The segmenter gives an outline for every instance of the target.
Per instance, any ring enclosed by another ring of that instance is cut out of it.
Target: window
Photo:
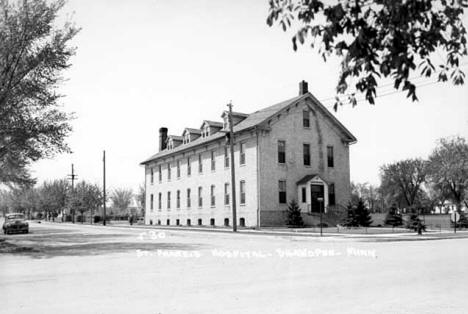
[[[177,160],[176,167],[177,165],[177,178],[180,178],[181,174],[180,169],[180,160]]]
[[[278,141],[278,163],[284,164],[285,163],[286,155],[286,142],[284,141]]]
[[[213,218],[210,219],[210,224],[211,226],[215,226],[215,219]]]
[[[240,165],[244,165],[245,163],[245,143],[240,143]]]
[[[202,224],[202,219],[198,219],[198,221],[197,222],[200,227]]]
[[[246,198],[245,187],[245,181],[240,181],[240,203],[241,205],[245,205]]]
[[[202,173],[203,171],[202,154],[199,154],[198,157],[198,169],[199,173]]]
[[[327,161],[328,167],[334,167],[334,153],[333,146],[327,146]]]
[[[189,157],[187,157],[187,176],[190,176],[191,174],[191,158]]]
[[[306,203],[307,202],[306,189],[304,186],[301,190],[301,193],[302,203]]]
[[[161,210],[162,206],[162,193],[159,193],[158,196],[158,209]]]
[[[336,204],[335,197],[335,186],[332,182],[328,187],[329,201],[329,205],[332,206]]]
[[[282,180],[280,180],[279,183],[279,203],[281,204],[285,204],[286,202],[286,181]]]
[[[309,128],[310,126],[310,114],[309,110],[303,110],[303,127],[305,128]]]
[[[229,218],[225,218],[224,221],[224,226],[229,226]]]
[[[187,190],[187,198],[186,202],[187,204],[187,208],[190,208],[191,206],[191,190],[189,187]]]
[[[152,167],[150,170],[150,183],[153,184],[154,182],[154,170]]]
[[[229,183],[225,183],[224,188],[224,203],[225,205],[229,205],[229,200],[230,202],[229,197],[230,199],[229,192]]]
[[[150,194],[150,209],[153,210],[154,206],[153,208],[154,204],[154,195],[152,194]]]
[[[159,182],[163,181],[162,180],[162,167],[160,164],[158,167],[159,178]]]
[[[180,219],[176,219],[176,225],[179,226],[180,224]]]
[[[245,218],[241,217],[243,218],[240,218],[239,225],[240,223],[240,227],[245,227]]]
[[[216,166],[215,155],[215,151],[211,151],[211,170],[214,171],[215,171]]]
[[[225,146],[224,151],[224,165],[226,168],[229,167],[229,153],[228,148],[229,147]]]
[[[169,225],[170,225],[170,219],[167,219],[166,224]]]
[[[202,207],[203,206],[202,191],[202,187],[198,187],[198,207]]]
[[[169,162],[167,165],[167,170],[168,168],[167,173],[167,177],[169,181],[171,178],[171,165]]]
[[[211,185],[210,190],[210,202],[211,206],[215,206],[215,185]]]
[[[186,221],[187,226],[191,226],[191,219],[187,219],[187,223]]]
[[[171,207],[171,193],[169,190],[167,193],[167,209],[170,209]]]
[[[179,209],[180,209],[180,190],[177,190],[176,197],[176,208]]]
[[[303,144],[303,162],[305,166],[310,166],[311,164],[310,148],[310,144]]]

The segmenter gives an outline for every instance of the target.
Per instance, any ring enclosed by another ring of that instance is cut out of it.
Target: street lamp
[[[317,200],[319,202],[320,218],[320,234],[321,238],[323,236],[323,232],[322,227],[323,229],[322,218],[322,204],[324,200],[323,197],[318,197]]]

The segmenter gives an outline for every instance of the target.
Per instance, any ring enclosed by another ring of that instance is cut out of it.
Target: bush
[[[403,220],[402,215],[398,213],[398,211],[396,207],[392,206],[392,208],[390,208],[389,212],[386,217],[384,222],[386,225],[390,225],[393,227],[402,226],[403,224]]]
[[[292,200],[289,204],[287,212],[287,225],[290,226],[296,227],[300,227],[304,226],[304,223],[301,214],[301,210],[295,200]]]
[[[357,227],[359,226],[355,210],[356,209],[355,206],[350,203],[347,207],[347,216],[344,220],[342,224],[347,227]]]
[[[422,221],[418,216],[417,214],[411,214],[409,219],[406,224],[406,228],[411,229],[409,230],[417,231],[419,234],[420,232],[421,231],[426,231],[426,227]]]
[[[342,224],[347,227],[358,227],[360,226],[367,227],[371,225],[372,221],[369,210],[365,206],[361,198],[356,206],[350,203],[347,210],[347,216]]]
[[[97,215],[93,217],[93,221],[94,223],[98,223],[102,221],[102,217],[98,215]]]

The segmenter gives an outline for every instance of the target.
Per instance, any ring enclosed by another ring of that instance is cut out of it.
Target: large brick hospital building
[[[280,225],[285,225],[285,213],[291,200],[296,200],[304,215],[322,210],[326,212],[347,204],[350,197],[349,145],[356,142],[356,138],[308,91],[307,82],[301,81],[298,96],[249,114],[233,112],[234,145],[234,164],[230,159],[230,153],[226,133],[229,129],[228,111],[222,114],[223,122],[203,121],[199,129],[186,128],[181,135],[169,135],[166,128],[160,127],[159,150],[156,154],[144,161],[146,193],[145,223],[167,225],[206,225],[219,226],[232,224],[231,174],[230,167],[235,167],[238,225],[246,227]]]

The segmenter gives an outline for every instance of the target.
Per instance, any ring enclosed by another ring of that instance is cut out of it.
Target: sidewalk
[[[389,238],[393,239],[397,238],[409,240],[421,240],[438,239],[461,238],[468,237],[468,230],[457,230],[456,234],[451,230],[430,230],[425,232],[421,235],[418,235],[414,232],[409,232],[404,229],[399,229],[394,233],[389,227],[389,232],[385,233],[353,233],[331,232],[325,229],[323,233],[323,238],[332,238],[330,237],[341,238],[382,239]],[[156,230],[179,231],[215,233],[224,233],[233,234],[232,229],[225,227],[173,226],[141,225],[135,224],[131,225],[127,222],[107,222],[106,226],[102,226],[102,222],[98,224],[62,222],[43,221],[41,223],[57,225],[63,224],[70,225],[99,228],[116,228],[136,230]],[[320,238],[320,232],[318,228],[286,228],[264,227],[261,230],[245,228],[238,228],[237,234],[256,235],[285,236],[296,236]],[[327,228],[336,230],[338,228]],[[377,229],[382,230],[382,228]]]

